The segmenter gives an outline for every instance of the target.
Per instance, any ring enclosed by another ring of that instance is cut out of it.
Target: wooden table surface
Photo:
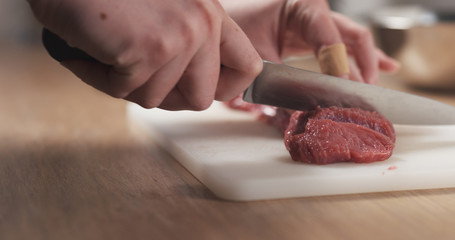
[[[0,53],[0,240],[23,239],[201,239],[425,239],[455,239],[455,189],[428,190],[302,198],[249,202],[233,202],[220,200],[166,153],[161,150],[126,118],[124,101],[108,97],[85,85],[48,57],[41,48],[4,48]],[[442,94],[426,93],[426,95],[455,105],[455,94],[446,93]],[[404,89],[399,82],[392,82],[390,77],[383,77],[381,84]]]

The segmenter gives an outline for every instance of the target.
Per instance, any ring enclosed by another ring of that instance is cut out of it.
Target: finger
[[[77,60],[70,60],[62,62],[62,65],[69,69],[71,71],[84,82],[99,90],[117,98],[123,98],[136,88],[143,84],[149,77],[152,74],[150,69],[144,70],[139,69],[139,64],[128,69],[120,70],[120,69],[97,62],[92,62]]]
[[[324,47],[332,45],[339,43],[343,43],[341,36],[336,26],[332,20],[329,15],[324,12],[319,14],[320,17],[316,20],[316,16],[307,23],[312,25],[307,27],[301,28],[301,36],[309,35],[309,39],[308,39],[312,46],[316,54],[318,54],[320,50]]]
[[[379,74],[378,67],[378,60],[376,56],[374,51],[375,47],[372,37],[370,33],[362,32],[364,33],[358,33],[352,38],[356,39],[354,45],[350,45],[350,48],[353,54],[353,56],[361,72],[364,82],[372,84],[372,83],[376,83]]]
[[[346,44],[350,52],[353,56],[361,72],[363,78],[366,83],[375,83],[377,80],[379,72],[378,69],[378,61],[375,50],[376,49],[372,35],[370,31],[366,28],[352,21],[346,17],[340,14],[332,13],[333,18],[335,23],[343,38],[343,40]]]
[[[191,109],[191,107],[187,100],[184,96],[180,91],[179,88],[173,88],[168,94],[158,107],[159,108],[166,110],[174,111]]]
[[[379,69],[386,72],[391,73],[393,73],[399,70],[400,66],[401,67],[399,62],[387,56],[382,50],[378,49],[376,51],[379,61]]]
[[[199,58],[203,57],[203,53],[200,53],[191,63],[178,83],[167,95],[158,107],[162,109],[175,111],[178,110],[203,110],[209,107],[213,101],[215,93],[217,82],[219,75],[220,64],[208,58],[199,62]],[[209,64],[195,64],[205,62]],[[198,71],[198,69],[203,71]]]
[[[162,68],[149,79],[146,84],[129,96],[128,99],[137,102],[142,102],[141,105],[150,108],[157,107],[169,110],[202,110],[208,108],[214,99],[216,88],[220,73],[220,62],[219,47],[221,27],[214,25],[212,29],[205,34],[201,33],[193,40],[192,49],[187,49],[177,56],[173,61]]]
[[[145,84],[136,89],[124,98],[130,101],[134,102],[140,105],[145,108],[152,108],[157,107],[162,104],[163,101],[166,97],[174,88],[181,77],[187,65],[189,64],[190,58],[187,54],[182,56],[176,57],[168,63],[159,69],[147,80]]]
[[[215,94],[220,73],[220,50],[219,46],[221,29],[214,29],[214,34],[212,34],[193,57],[176,87],[180,95],[178,94],[174,96],[174,93],[166,99],[164,104],[169,105],[173,102],[178,101],[182,101],[181,97],[185,98],[185,103],[180,102],[181,107],[183,107],[189,110],[203,110],[209,107],[215,98]]]
[[[110,66],[105,65],[97,62],[93,62],[78,60],[68,60],[60,63],[68,69],[84,82],[93,87],[101,91],[106,92],[107,87],[106,87],[108,80],[108,73],[110,70]]]
[[[333,21],[328,7],[320,3],[319,5],[309,6],[289,5],[287,22],[286,26],[313,49],[318,59],[319,64],[323,73],[340,77],[346,77],[349,73],[348,61],[346,51],[344,47],[342,39],[337,27]]]
[[[350,79],[359,82],[364,82],[364,80],[359,69],[353,62],[349,62],[350,68]]]
[[[223,22],[221,31],[220,48],[220,56],[222,67],[220,72],[220,76],[215,96],[216,100],[229,100],[236,96],[249,86],[262,69],[263,65],[260,57],[245,34],[240,28],[231,18],[226,17]]]
[[[281,23],[282,27],[291,30],[286,32],[287,34],[281,37],[288,37],[290,34],[295,36],[314,49],[315,54],[317,55],[322,47],[340,43],[342,43],[342,39],[335,24],[332,19],[330,13],[330,9],[326,1],[286,1],[283,10],[283,22]]]
[[[114,66],[110,67],[108,72],[106,81],[101,82],[104,86],[104,91],[111,95],[119,98],[123,98],[129,95],[133,91],[137,88],[142,85],[152,76],[156,66],[143,63],[145,62],[138,62],[131,65],[119,67]]]

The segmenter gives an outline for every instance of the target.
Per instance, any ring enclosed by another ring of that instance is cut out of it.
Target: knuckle
[[[181,48],[185,48],[189,47],[189,48],[193,47],[196,43],[196,40],[197,24],[192,24],[188,22],[186,22],[180,28],[180,32],[179,34],[181,39],[180,40],[181,45],[180,43]]]
[[[166,61],[173,57],[176,46],[171,43],[173,42],[168,40],[170,39],[166,39],[163,37],[156,37],[148,41],[153,43],[153,45],[151,49],[153,51],[149,54],[153,54],[150,56],[155,56],[154,59],[162,59]]]
[[[115,90],[111,90],[108,94],[113,97],[116,98],[120,98],[118,99],[124,98],[129,94],[125,91],[121,90],[117,90],[113,89]]]
[[[110,85],[109,90],[107,92],[109,95],[115,98],[123,98],[127,97],[130,92],[131,92],[130,89],[128,89],[122,86],[116,86]]]
[[[108,63],[116,67],[123,67],[128,65],[135,60],[133,59],[136,58],[134,46],[137,45],[130,39],[126,39],[124,40],[119,42],[113,49],[112,54],[109,58]]]
[[[196,0],[198,1],[194,1],[195,5],[198,9],[198,10],[203,12],[206,16],[211,17],[218,16],[217,10],[218,11],[219,11],[224,8],[222,8],[218,1],[214,1]]]
[[[157,98],[149,98],[151,99],[147,99],[136,101],[137,105],[138,104],[142,107],[148,109],[156,108],[157,107],[161,104],[162,100]]]
[[[211,105],[213,101],[213,99],[211,98],[203,98],[205,99],[190,100],[189,102],[189,106],[190,110],[197,111],[202,111],[208,109]]]
[[[361,42],[372,40],[373,38],[372,33],[365,27],[361,27],[355,34],[355,40],[359,43],[363,43]]]
[[[251,73],[253,77],[255,77],[259,75],[263,69],[263,63],[261,59],[260,58],[255,60],[254,60],[249,63],[250,66],[249,67]]]
[[[114,97],[119,98],[124,98],[144,83],[146,79],[138,74],[142,74],[139,72],[122,71],[114,68],[110,73],[109,80],[110,82],[108,83],[109,87],[109,94]]]
[[[239,95],[237,95],[226,93],[220,93],[222,92],[218,93],[217,94],[215,99],[219,101],[228,101],[237,96]]]
[[[114,66],[123,66],[127,65],[129,61],[128,61],[127,57],[128,53],[127,55],[126,51],[123,51],[119,53],[112,57],[111,64]]]
[[[249,57],[247,61],[243,61],[240,70],[241,71],[243,76],[251,80],[260,74],[263,68],[263,62],[259,56],[257,55],[253,55]]]
[[[206,27],[208,32],[212,32],[217,24],[221,24],[221,16],[222,16],[221,12],[224,11],[218,1],[206,1],[200,0],[195,2],[195,7],[196,5],[198,15],[199,23],[197,26],[204,26]]]

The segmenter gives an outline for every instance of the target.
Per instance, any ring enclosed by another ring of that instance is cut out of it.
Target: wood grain
[[[105,96],[82,83],[46,56],[42,49],[7,49],[1,50],[0,62],[0,240],[27,239],[452,239],[455,235],[455,189],[447,189],[288,199],[283,200],[248,202],[231,202],[218,199],[167,154],[161,150],[125,117],[125,102]],[[450,103],[455,103],[455,98],[452,93],[425,93]],[[391,78],[385,75],[381,84],[406,89],[398,82],[388,82]]]

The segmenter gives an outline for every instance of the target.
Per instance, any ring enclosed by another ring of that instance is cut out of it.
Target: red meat
[[[385,118],[377,113],[351,108],[340,108],[332,107],[323,109],[319,108],[310,112],[295,112],[291,117],[289,125],[284,135],[286,147],[290,153],[293,160],[317,164],[326,164],[340,162],[347,162],[366,163],[388,159],[391,155],[394,147],[395,139],[395,134],[392,124]]]
[[[267,123],[273,126],[279,130],[284,134],[284,143],[293,160],[307,163],[318,164],[326,164],[340,162],[347,162],[366,163],[388,159],[391,155],[394,147],[395,139],[395,134],[393,126],[389,121],[380,114],[359,109],[349,108],[339,108],[335,107],[327,108],[319,108],[313,111],[307,112],[296,111],[291,115],[291,111],[285,109],[248,103],[238,97],[226,103],[229,107],[240,110],[251,112],[257,115],[259,120]]]

